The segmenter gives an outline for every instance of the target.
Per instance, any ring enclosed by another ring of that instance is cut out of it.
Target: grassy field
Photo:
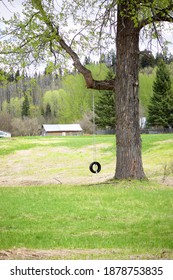
[[[106,171],[113,177],[115,156],[115,140],[113,136],[100,136],[96,137],[97,147],[97,154],[102,164],[101,174],[90,175],[86,163],[92,159],[92,137],[88,136],[82,137],[71,137],[57,138],[37,137],[4,139],[0,140],[1,175],[0,200],[0,259],[13,258],[23,258],[21,252],[28,250],[41,253],[34,253],[29,258],[88,259],[142,259],[173,259],[173,176],[172,172],[173,140],[173,134],[165,135],[143,135],[143,160],[146,173],[150,181],[103,181]],[[32,183],[34,182],[33,178],[43,177],[43,172],[47,173],[45,177],[54,176],[60,173],[64,176],[68,176],[73,184],[66,184],[55,181],[49,184],[21,184],[22,181],[15,181],[20,177],[27,179]],[[20,166],[20,173],[16,171],[15,166]],[[13,187],[13,180],[20,185]],[[55,167],[55,161],[62,161]],[[51,252],[47,257],[42,253]],[[90,179],[89,184],[86,184],[88,176]],[[20,249],[20,254],[14,253]],[[70,172],[70,163],[73,168]],[[9,257],[10,252],[14,252]]]

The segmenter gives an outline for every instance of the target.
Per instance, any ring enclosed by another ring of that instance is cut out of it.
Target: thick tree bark
[[[139,110],[138,87],[139,87],[138,78],[139,45],[139,36],[140,28],[134,26],[134,23],[127,14],[127,10],[125,6],[118,6],[117,36],[116,40],[117,50],[116,81],[116,89],[115,87],[116,95],[116,143],[117,149],[115,178],[120,179],[125,179],[129,178],[134,179],[142,179],[146,177],[143,170],[141,150],[141,142],[139,124]]]

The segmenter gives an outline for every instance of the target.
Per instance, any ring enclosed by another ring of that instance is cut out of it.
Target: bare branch
[[[11,13],[13,12],[8,8],[8,7],[3,0],[1,0],[6,9]],[[12,4],[12,3],[11,2],[11,4]]]

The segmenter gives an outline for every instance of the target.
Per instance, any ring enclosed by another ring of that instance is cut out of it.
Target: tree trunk
[[[117,47],[116,78],[116,86],[115,90],[116,94],[116,138],[117,154],[115,178],[120,179],[143,179],[145,176],[143,169],[141,151],[141,142],[139,124],[139,108],[138,89],[139,85],[138,80],[139,46],[139,35],[140,29],[134,26],[134,23],[128,15],[128,11],[125,6],[119,5],[118,10],[117,36],[116,41]]]

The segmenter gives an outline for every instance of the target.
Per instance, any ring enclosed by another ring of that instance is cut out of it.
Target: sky
[[[150,47],[150,40],[144,39],[146,38],[141,38],[140,43],[141,50],[147,48],[145,49],[151,48],[151,50],[154,55],[158,52],[162,52],[162,47],[160,45],[161,42],[161,45],[164,41],[166,41],[170,43],[167,45],[169,53],[171,53],[173,56],[173,24],[165,22],[166,23],[162,23],[162,26],[158,31],[162,38],[160,43],[158,41],[157,39],[153,40],[152,40],[151,44],[152,44]]]
[[[7,0],[0,0],[0,18],[3,17],[7,19],[8,19],[12,16],[14,12],[21,12],[22,8],[22,7],[21,3],[24,2],[20,0],[16,1],[14,2],[16,3],[11,2],[11,3]]]

